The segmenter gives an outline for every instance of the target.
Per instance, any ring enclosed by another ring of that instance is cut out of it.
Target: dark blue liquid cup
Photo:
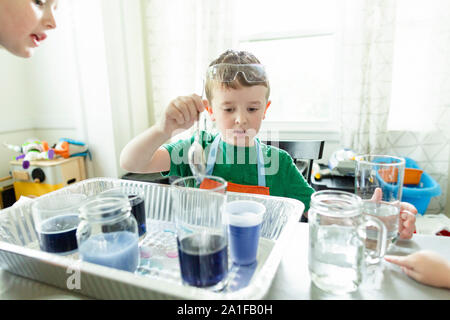
[[[74,214],[58,216],[45,220],[41,225],[40,232],[38,232],[40,246],[41,250],[53,253],[70,253],[77,249],[76,234],[77,227],[80,221],[77,213]]]
[[[178,179],[171,184],[171,190],[172,208],[175,220],[177,232],[177,242],[179,258],[181,281],[186,285],[204,288],[213,291],[220,291],[228,284],[228,238],[227,227],[223,219],[223,208],[226,201],[226,181],[220,177],[206,176],[208,183],[199,185],[197,177],[187,177]]]
[[[178,248],[180,265],[182,280],[187,284],[198,287],[210,287],[224,280],[228,272],[228,257],[226,239],[220,235],[208,234],[197,234],[186,237],[180,241],[178,239]]]
[[[79,224],[79,208],[87,198],[84,194],[60,194],[58,195],[51,195],[38,198],[32,207],[33,218],[36,231],[38,235],[40,250],[48,252],[66,255],[76,252],[78,248],[76,237],[76,231]]]
[[[106,190],[99,195],[102,196],[109,196],[117,194],[124,195],[128,196],[130,202],[132,215],[134,216],[137,222],[138,226],[138,233],[140,238],[145,236],[147,227],[146,224],[146,212],[144,194],[143,190],[139,188],[131,187],[127,187],[123,186],[125,187],[120,187]]]
[[[262,221],[265,211],[265,207],[261,204],[255,201],[237,200],[226,204],[225,210],[228,222],[229,241],[231,260],[238,265],[249,265],[256,262]]]

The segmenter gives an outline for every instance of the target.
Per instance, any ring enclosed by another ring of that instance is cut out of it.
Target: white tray
[[[110,188],[121,186],[132,188],[140,187],[144,189],[147,220],[147,235],[141,242],[141,266],[147,257],[143,258],[147,252],[151,254],[144,268],[139,268],[139,272],[131,273],[81,261],[76,254],[64,256],[44,252],[39,249],[38,240],[31,213],[32,201],[0,211],[0,267],[12,273],[91,297],[103,299],[209,299],[214,300],[237,299],[262,299],[268,291],[280,262],[284,249],[291,238],[293,227],[299,220],[304,209],[304,204],[297,200],[287,198],[227,192],[227,201],[250,199],[260,202],[266,206],[266,214],[262,226],[257,267],[253,269],[231,267],[230,272],[230,281],[228,287],[220,292],[183,285],[179,273],[178,258],[168,258],[163,252],[174,251],[174,242],[173,223],[171,211],[170,186],[159,184],[107,178],[96,178],[86,180],[42,196],[49,197],[64,193],[81,193],[92,196]]]

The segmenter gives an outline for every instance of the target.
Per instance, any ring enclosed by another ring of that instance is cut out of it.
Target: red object
[[[444,229],[444,230],[439,231],[441,232],[436,233],[436,235],[441,236],[450,236],[450,232]]]
[[[227,187],[227,191],[245,193],[259,194],[266,195],[270,195],[270,192],[269,187],[256,186],[246,185],[237,184],[229,182],[228,181]],[[201,189],[212,189],[216,188],[221,185],[218,182],[205,178],[202,182],[200,186]]]

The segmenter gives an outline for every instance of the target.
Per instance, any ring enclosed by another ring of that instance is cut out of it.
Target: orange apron
[[[243,193],[250,193],[255,194],[270,195],[270,191],[269,187],[265,187],[265,183],[264,164],[262,154],[259,143],[259,142],[255,137],[255,143],[257,150],[257,157],[258,161],[257,165],[258,179],[258,185],[246,185],[238,184],[230,182],[227,183],[227,191]],[[208,158],[206,171],[206,175],[212,175],[214,165],[216,161],[218,148],[219,144],[221,140],[221,136],[222,135],[218,134],[212,144]],[[212,189],[218,187],[219,183],[210,179],[206,178],[201,182],[200,188],[205,189]]]

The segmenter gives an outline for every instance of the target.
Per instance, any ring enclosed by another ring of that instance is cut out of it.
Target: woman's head
[[[46,32],[56,28],[56,21],[54,16],[54,12],[57,6],[58,0],[0,0],[0,46],[5,48],[12,53],[18,56],[27,58],[32,56],[34,52],[34,48],[38,47],[42,41],[44,41],[47,36]]]

